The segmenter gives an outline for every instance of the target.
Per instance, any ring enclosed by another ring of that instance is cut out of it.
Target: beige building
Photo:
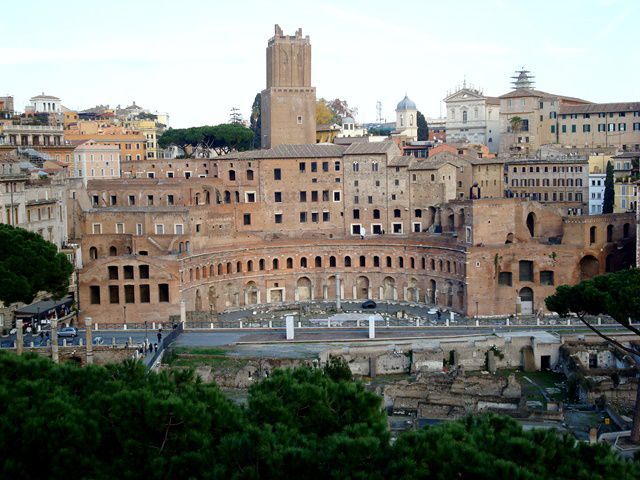
[[[73,157],[73,162],[71,166],[70,176],[78,178],[82,178],[85,184],[89,179],[120,178],[120,150],[118,144],[108,143],[99,143],[94,140],[88,140],[86,141],[76,141],[76,147]]]
[[[266,52],[267,74],[267,86],[261,93],[262,131],[262,148],[271,148],[283,144],[313,144],[316,140],[316,125],[315,121],[316,95],[315,87],[311,87],[311,48],[309,36],[303,37],[301,28],[297,30],[294,36],[285,36],[280,27],[276,24],[274,36],[269,40]]]
[[[640,151],[640,102],[593,104],[579,105],[563,105],[559,110],[559,124],[558,141],[561,145],[568,146],[594,148],[601,148],[613,146],[626,150]]]

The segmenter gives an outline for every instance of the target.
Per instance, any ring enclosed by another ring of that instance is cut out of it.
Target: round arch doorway
[[[533,315],[533,308],[534,296],[533,291],[530,287],[525,287],[520,290],[519,295],[521,307],[521,315]]]

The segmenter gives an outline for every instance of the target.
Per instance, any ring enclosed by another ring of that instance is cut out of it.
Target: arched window
[[[316,256],[315,259],[315,267],[317,268],[321,268],[322,266],[322,257],[320,256]]]
[[[226,265],[226,274],[231,274],[232,272],[232,266],[231,262],[227,262]]]
[[[210,265],[209,268],[209,277],[213,277],[215,274],[215,269],[214,265]]]
[[[421,260],[421,266],[424,271],[426,268],[426,259],[423,257]]]
[[[218,264],[217,267],[217,275],[222,275],[223,273],[223,268],[222,264]]]
[[[300,267],[303,268],[307,268],[307,258],[305,257],[301,257],[300,262]]]
[[[250,259],[247,263],[247,270],[248,272],[252,272],[253,270],[253,261],[251,260]]]
[[[467,123],[468,117],[467,111],[465,110],[463,110],[462,115],[462,121],[463,123]]]
[[[535,237],[535,229],[536,215],[532,212],[530,212],[527,217],[526,221],[526,225],[529,231],[531,237]]]
[[[398,264],[399,268],[404,268],[404,258],[402,257],[398,257]]]
[[[109,255],[112,256],[117,256],[117,248],[115,246],[111,246],[109,250]]]
[[[400,116],[400,126],[403,127],[404,125],[404,117],[402,113]]]
[[[91,261],[92,260],[96,260],[98,257],[98,251],[96,247],[90,247],[89,252]]]
[[[242,265],[240,261],[237,261],[236,264],[236,271],[237,273],[241,273],[242,271]]]
[[[591,226],[590,229],[590,244],[592,244],[596,243],[597,226]]]
[[[229,180],[231,181],[235,181],[236,179],[236,175],[235,170],[229,170]]]
[[[380,267],[380,258],[379,256],[375,256],[374,255],[373,260],[374,267]]]
[[[431,270],[435,270],[436,266],[435,268],[435,261],[436,260],[432,259],[430,261],[430,268]]]
[[[388,268],[392,268],[392,258],[389,256],[387,256],[386,259],[386,267]]]
[[[292,269],[293,267],[293,258],[290,257],[286,259],[286,268],[288,269]]]
[[[224,203],[231,203],[231,195],[230,191],[224,191]]]
[[[410,260],[410,267],[411,269],[415,269],[415,258],[411,257]]]
[[[330,256],[329,259],[329,266],[332,267],[336,267],[336,257],[334,256]]]
[[[361,267],[365,267],[366,265],[366,257],[364,255],[360,255],[362,256],[359,256],[359,266]]]
[[[272,268],[273,270],[277,270],[279,267],[279,260],[276,258],[274,258],[272,262]]]
[[[235,192],[235,202],[238,203],[240,202],[240,198],[239,191],[235,191],[234,194]]]
[[[261,271],[265,270],[265,261],[264,259],[260,259],[259,262],[259,270]]]
[[[345,256],[344,259],[344,267],[351,267],[351,257],[349,256]]]
[[[253,170],[249,169],[247,171],[247,180],[249,180],[250,181],[254,179],[254,174]]]
[[[414,118],[413,114],[410,114],[410,119],[409,126],[413,126],[414,122]]]

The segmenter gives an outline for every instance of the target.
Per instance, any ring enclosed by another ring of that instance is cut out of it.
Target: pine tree
[[[422,141],[428,140],[428,134],[429,130],[427,122],[423,114],[419,110],[417,113],[417,140]]]
[[[613,213],[614,205],[614,169],[613,164],[609,161],[607,164],[606,171],[605,186],[603,203],[602,212],[604,214]]]

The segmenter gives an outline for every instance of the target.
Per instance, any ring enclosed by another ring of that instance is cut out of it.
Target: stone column
[[[16,351],[17,355],[22,355],[24,347],[23,328],[23,320],[21,319],[17,319],[16,322]]]
[[[341,310],[341,279],[339,274],[336,274],[335,278],[336,278],[335,282],[336,296],[336,310],[339,311]]]
[[[92,329],[92,317],[85,317],[85,328],[86,350],[86,364],[88,365],[93,364],[94,359],[93,354]]]
[[[183,298],[180,302],[180,321],[182,324],[183,328],[184,328],[186,321],[186,303],[184,299]]]
[[[58,338],[58,334],[57,330],[58,326],[57,324],[58,320],[53,318],[51,321],[51,358],[54,363],[59,363]]]

